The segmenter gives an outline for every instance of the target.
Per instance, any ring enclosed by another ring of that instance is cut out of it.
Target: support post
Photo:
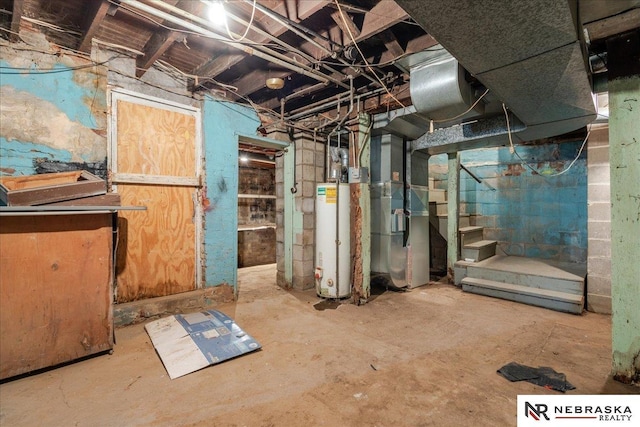
[[[610,180],[611,192],[611,267],[612,303],[612,372],[614,379],[625,383],[640,382],[640,281],[640,246],[638,242],[640,231],[640,30],[637,30],[608,39],[609,105]]]
[[[350,184],[351,194],[351,236],[353,268],[352,280],[353,282],[352,297],[354,304],[359,305],[367,300],[370,294],[371,246],[371,228],[369,180]],[[364,167],[370,172],[370,116],[362,112],[359,116],[358,129],[358,144],[350,150],[356,148],[354,161],[356,166],[362,171]]]
[[[448,279],[450,283],[454,283],[454,266],[459,257],[459,235],[458,231],[459,219],[459,196],[460,174],[460,156],[458,152],[448,154],[448,168],[447,211],[448,215],[447,226],[447,265]]]

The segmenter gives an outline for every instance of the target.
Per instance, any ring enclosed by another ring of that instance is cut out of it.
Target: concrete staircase
[[[531,258],[508,256],[495,256],[479,262],[461,261],[457,262],[455,268],[455,275],[456,283],[462,286],[463,291],[500,298],[569,313],[579,314],[583,311],[584,301],[584,278],[586,274],[586,269],[580,265],[561,263],[553,263],[549,261]]]
[[[532,258],[496,255],[497,241],[484,239],[484,227],[470,225],[470,215],[460,213],[459,222],[459,239],[461,260],[456,263],[454,269],[455,284],[462,287],[463,291],[514,301],[564,312],[579,314],[584,310],[584,281],[587,269],[580,265],[558,263]],[[446,241],[448,216],[446,190],[433,189],[433,181],[429,180],[429,215],[431,224]]]
[[[460,213],[458,221],[460,243],[459,252],[464,260],[477,262],[495,255],[497,242],[490,240],[484,240],[483,235],[483,227],[470,225],[470,215],[465,213]],[[429,216],[431,224],[446,241],[448,240],[447,232],[448,222],[447,191],[442,189],[434,189],[433,182],[430,178],[429,183]]]

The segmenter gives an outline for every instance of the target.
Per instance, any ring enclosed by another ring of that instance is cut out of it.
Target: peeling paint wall
[[[237,133],[254,134],[261,123],[253,109],[226,102],[205,98],[203,105],[203,128],[206,179],[205,196],[205,230],[204,234],[205,256],[205,286],[214,286],[224,283],[231,285],[237,293],[237,266],[238,246],[237,239],[238,217],[238,150]]]
[[[65,165],[72,162],[83,165],[93,171],[103,171],[106,157],[107,138],[106,69],[84,59],[52,50],[47,43],[42,46],[51,53],[42,53],[27,45],[17,44],[9,46],[0,46],[2,72],[0,82],[0,175],[29,175],[37,173],[39,164],[45,162],[55,169],[55,164]]]
[[[573,161],[581,147],[582,141],[538,145],[523,145],[515,147],[518,154],[539,172],[535,173],[522,165],[519,159],[510,153],[508,147],[463,151],[460,162],[485,182],[478,183],[464,171],[460,171],[460,194],[461,212],[470,213],[472,224],[484,226],[484,238],[498,241],[497,253],[502,254],[580,263],[585,263],[587,258],[587,169],[585,149],[569,171],[558,176],[550,176],[563,170]],[[446,189],[446,154],[430,158],[430,170],[438,188]]]

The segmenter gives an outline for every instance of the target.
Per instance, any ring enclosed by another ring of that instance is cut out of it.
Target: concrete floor
[[[466,293],[448,285],[433,285],[402,293],[381,290],[370,303],[360,307],[348,304],[319,311],[314,291],[283,291],[275,286],[275,265],[244,268],[239,275],[240,297],[237,303],[216,307],[231,317],[262,344],[263,350],[170,381],[141,324],[116,330],[117,343],[113,355],[104,355],[0,385],[0,425],[5,426],[331,426],[507,426],[516,424],[516,395],[558,393],[524,382],[510,383],[495,372],[511,360],[531,366],[549,366],[564,374],[576,388],[571,394],[640,393],[640,388],[621,384],[609,379],[611,346],[610,317],[589,313],[577,316]]]

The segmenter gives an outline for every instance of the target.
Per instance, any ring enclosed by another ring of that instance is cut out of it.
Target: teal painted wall
[[[461,211],[476,216],[477,225],[485,226],[485,238],[499,241],[498,251],[510,255],[584,263],[587,257],[587,166],[585,149],[569,171],[558,176],[542,176],[556,173],[567,167],[579,152],[582,141],[538,145],[524,145],[516,147],[518,154],[541,173],[536,173],[521,165],[520,160],[509,152],[508,147],[463,151],[461,155],[461,163],[496,190],[494,191],[487,185],[478,183],[465,171],[460,171],[460,195]],[[446,188],[446,154],[430,158],[430,168],[439,188]]]
[[[107,139],[106,124],[106,84],[105,69],[78,58],[66,56],[59,57],[52,55],[31,52],[27,54],[3,46],[0,65],[0,175],[7,176],[30,175],[37,173],[36,166],[40,161],[91,163],[105,164]],[[72,70],[71,67],[88,67]]]
[[[237,133],[254,134],[261,123],[252,109],[235,104],[206,98],[203,104],[203,125],[206,181],[205,194],[206,198],[204,220],[205,286],[214,286],[225,283],[237,287],[237,244],[238,208],[237,204],[238,184],[238,150]]]

